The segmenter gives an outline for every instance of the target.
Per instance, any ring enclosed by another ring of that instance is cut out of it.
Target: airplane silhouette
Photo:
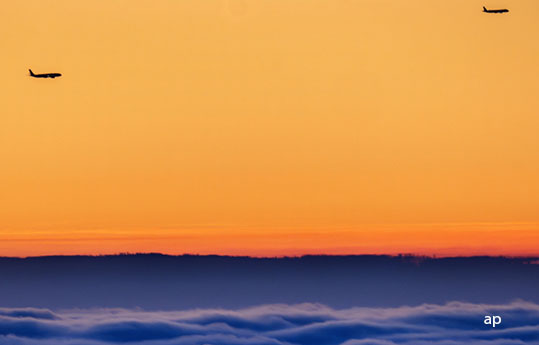
[[[38,78],[54,78],[59,77],[62,75],[59,73],[52,73],[38,74],[34,74],[31,69],[29,69],[30,75],[31,77]]]
[[[510,11],[507,9],[499,9],[489,10],[485,7],[483,5],[483,12],[488,13],[506,13]]]

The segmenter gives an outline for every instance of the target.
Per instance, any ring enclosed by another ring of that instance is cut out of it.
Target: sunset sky
[[[407,253],[446,255],[539,255],[539,1],[415,0],[108,0],[58,1],[24,0],[3,2],[0,14],[0,33],[2,82],[0,86],[0,256],[145,252],[256,255]],[[36,73],[59,72],[64,76],[55,80],[28,78],[28,67]],[[511,9],[507,15],[482,14],[482,6]]]

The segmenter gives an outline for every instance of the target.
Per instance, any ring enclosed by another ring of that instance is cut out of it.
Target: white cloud
[[[444,305],[424,305],[413,307],[385,308],[356,308],[337,310],[315,304],[287,305],[267,305],[238,310],[210,309],[165,312],[137,310],[110,309],[69,310],[54,312],[49,310],[28,308],[22,309],[0,308],[0,345],[109,345],[122,344],[145,345],[359,345],[462,345],[466,344],[489,345],[539,345],[539,305],[520,301],[504,305],[486,305],[455,302]],[[502,315],[503,324],[494,329],[483,324],[484,315]]]

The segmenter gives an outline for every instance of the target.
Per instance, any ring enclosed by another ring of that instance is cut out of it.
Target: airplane
[[[52,73],[38,74],[34,74],[31,69],[29,69],[30,75],[31,77],[38,78],[54,78],[59,77],[62,75],[59,73]]]
[[[488,13],[506,13],[510,11],[507,9],[499,9],[489,10],[485,7],[483,5],[483,12]]]

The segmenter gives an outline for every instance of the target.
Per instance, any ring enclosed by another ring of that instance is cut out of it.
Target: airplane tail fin
[[[34,76],[34,74],[30,68],[29,70],[30,76]]]
[[[487,10],[485,6],[483,6],[483,11],[486,12],[487,12]]]

